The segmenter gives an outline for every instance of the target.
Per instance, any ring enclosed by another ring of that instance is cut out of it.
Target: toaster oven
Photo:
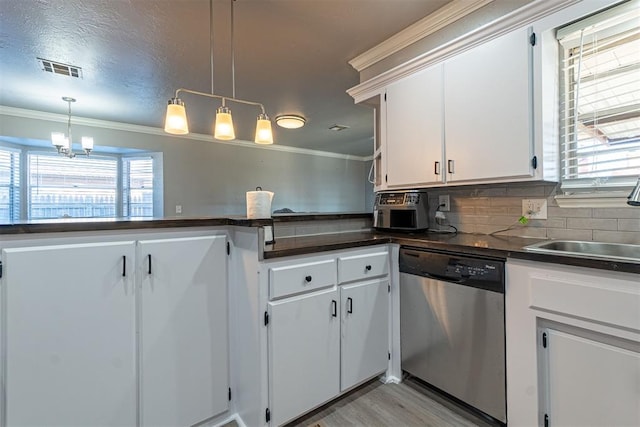
[[[420,231],[428,229],[429,225],[428,216],[428,195],[426,191],[420,190],[407,190],[403,191],[398,191],[380,192],[376,194],[374,210],[374,228],[385,230],[406,231]]]

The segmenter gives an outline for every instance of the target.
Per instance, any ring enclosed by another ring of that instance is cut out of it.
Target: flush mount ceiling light
[[[69,97],[62,97],[62,100],[68,103],[68,111],[67,134],[59,132],[52,132],[51,135],[52,145],[57,148],[58,153],[72,159],[78,155],[89,156],[90,152],[93,150],[94,144],[93,138],[84,136],[81,139],[82,149],[85,151],[81,153],[73,153],[73,145],[71,133],[71,103],[76,101],[76,99]]]
[[[297,115],[280,115],[275,118],[276,124],[281,127],[289,129],[295,129],[303,127],[307,121],[304,117]]]
[[[185,104],[179,97],[180,92],[212,98],[222,99],[221,105],[216,111],[214,130],[214,138],[221,140],[235,140],[235,133],[231,111],[226,105],[226,100],[260,107],[261,111],[257,118],[254,142],[258,144],[273,144],[271,122],[265,111],[264,106],[260,103],[235,98],[235,63],[234,40],[234,0],[231,0],[231,47],[232,61],[231,65],[232,83],[232,97],[215,95],[213,84],[213,0],[209,0],[210,14],[210,57],[211,79],[211,93],[205,93],[182,88],[176,90],[174,97],[169,100],[165,120],[165,132],[172,134],[184,135],[189,133]]]

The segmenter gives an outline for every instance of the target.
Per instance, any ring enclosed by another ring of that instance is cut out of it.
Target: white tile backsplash
[[[449,223],[457,227],[462,232],[484,234],[489,234],[513,225],[510,230],[498,233],[497,235],[506,235],[555,239],[584,240],[640,244],[640,208],[631,207],[609,208],[560,208],[554,199],[556,186],[549,184],[495,184],[497,185],[474,186],[459,188],[435,189],[429,190],[430,220],[434,217],[439,195],[448,194],[451,198],[451,212],[446,213]],[[523,198],[546,198],[548,203],[548,219],[531,221],[524,226],[517,223],[522,213],[522,202]]]

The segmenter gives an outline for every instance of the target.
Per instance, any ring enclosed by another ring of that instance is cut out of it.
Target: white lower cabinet
[[[506,310],[505,314],[506,326],[508,423],[514,425],[587,426],[636,426],[640,425],[640,322],[640,298],[639,275],[612,271],[515,260],[508,260],[507,265]]]
[[[310,256],[291,261],[281,261],[269,266],[271,298],[267,305],[268,376],[269,406],[267,410],[271,425],[282,425],[319,406],[349,389],[387,370],[389,355],[388,315],[389,305],[388,253],[385,248],[341,253],[337,256]],[[322,289],[312,287],[317,277],[322,279]],[[282,295],[282,289],[287,289],[290,295]],[[346,283],[337,284],[339,276]],[[287,271],[286,275],[277,273]]]
[[[194,425],[228,409],[227,260],[225,235],[197,237],[191,233],[186,237],[140,241],[132,240],[84,243],[87,238],[79,238],[77,244],[51,244],[48,239],[15,247],[6,246],[1,253],[3,275],[0,281],[2,309],[0,316],[1,332],[0,395],[0,426],[133,426]]]
[[[341,313],[340,382],[340,390],[345,391],[387,369],[389,356],[388,321],[388,309],[389,305],[388,280],[384,279],[340,286]]]
[[[280,425],[332,398],[339,394],[340,341],[340,323],[338,315],[338,290],[334,287],[329,289],[269,303],[270,314],[269,341],[269,359],[270,403],[273,425]]]
[[[640,379],[640,355],[637,342],[634,348],[623,348],[612,343],[603,342],[607,337],[590,339],[576,334],[548,328],[543,331],[547,343],[542,357],[546,364],[543,374],[546,378],[546,386],[542,390],[546,398],[547,416],[553,420],[553,425],[562,426],[640,426],[640,391],[638,387]]]
[[[141,420],[143,426],[184,426],[196,424],[228,409],[228,380],[226,258],[226,240],[224,236],[208,236],[139,241],[140,271],[140,341],[141,383]]]
[[[4,353],[5,361],[2,376],[5,395],[5,424],[9,426],[136,426],[136,384],[134,268],[135,241],[114,243],[76,244],[8,249],[2,250],[3,274],[2,282]]]

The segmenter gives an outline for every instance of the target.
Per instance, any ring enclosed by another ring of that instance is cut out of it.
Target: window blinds
[[[563,51],[561,70],[563,86],[561,91],[560,120],[563,189],[606,188],[633,185],[640,172],[640,28],[638,24],[640,17],[639,1],[631,1],[558,30],[557,35]]]
[[[20,151],[6,148],[0,148],[0,223],[12,223],[20,218]]]
[[[123,171],[122,175],[123,179],[122,203],[123,205],[123,216],[128,217],[153,217],[153,179],[154,173],[153,169],[154,163],[152,157],[126,157],[122,159]]]
[[[69,217],[117,217],[117,187],[118,165],[117,159],[93,157],[83,158],[78,157],[71,159],[48,153],[33,153],[28,155],[29,169],[29,192],[28,219],[35,219]]]

